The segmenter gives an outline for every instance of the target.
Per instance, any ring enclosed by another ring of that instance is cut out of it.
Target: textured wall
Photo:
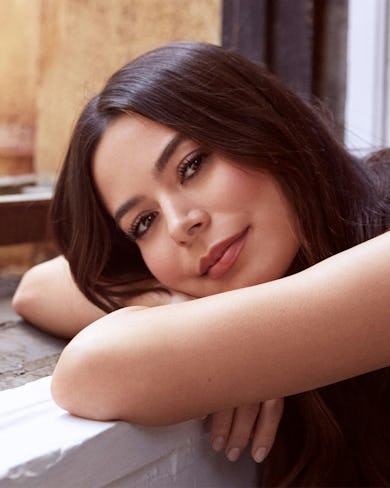
[[[33,125],[35,112],[35,100],[38,75],[39,48],[40,10],[40,0],[2,0],[0,4],[0,44],[1,48],[0,63],[0,124],[7,124],[13,123],[27,128]]]
[[[35,118],[35,107],[39,66],[40,0],[1,0],[0,5],[0,144],[0,174],[13,173],[19,173],[31,170],[31,162],[33,146],[33,130]]]
[[[222,0],[0,0],[0,174],[32,172],[32,157],[34,151],[34,167],[43,180],[56,174],[65,153],[72,127],[83,105],[98,90],[113,71],[138,54],[167,42],[179,40],[196,40],[220,43]],[[0,247],[0,273],[17,273],[50,255],[45,246],[36,244]]]
[[[112,72],[136,55],[167,42],[178,40],[198,40],[220,43],[221,0],[51,0],[42,0],[42,49],[41,82],[38,95],[38,104],[35,163],[37,171],[43,174],[56,172],[62,161],[70,135],[71,128],[80,110],[87,100],[97,91]]]

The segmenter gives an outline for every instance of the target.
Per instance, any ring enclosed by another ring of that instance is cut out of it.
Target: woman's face
[[[171,129],[138,115],[122,115],[109,125],[97,149],[93,163],[93,175],[104,204],[119,226],[139,246],[146,265],[157,280],[169,288],[199,297],[269,281],[283,276],[292,262],[299,247],[295,217],[278,184],[269,174],[241,167],[213,152],[208,152],[197,143],[178,134]]]

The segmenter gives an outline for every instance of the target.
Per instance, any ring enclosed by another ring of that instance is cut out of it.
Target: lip
[[[213,278],[221,278],[226,272],[230,270],[238,258],[245,243],[249,228],[248,226],[245,230],[211,247],[207,255],[201,258],[200,263],[200,274],[203,276],[207,276]]]

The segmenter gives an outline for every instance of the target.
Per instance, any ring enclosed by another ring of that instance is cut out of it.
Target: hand
[[[263,461],[270,451],[274,442],[279,424],[282,416],[284,403],[284,399],[272,399],[259,404],[247,405],[232,409],[228,409],[215,413],[211,415],[211,425],[210,442],[213,449],[217,451],[224,449],[227,457],[230,461],[236,461],[244,450],[251,438],[252,442],[251,454],[254,460],[259,463]]]

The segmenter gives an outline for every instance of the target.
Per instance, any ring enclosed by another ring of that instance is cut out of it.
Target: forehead
[[[110,122],[95,152],[92,163],[92,173],[94,181],[103,200],[110,213],[121,203],[123,196],[131,191],[131,187],[136,185],[138,179],[142,177],[144,173],[149,172],[165,147],[176,133],[174,130],[157,123],[137,114],[124,115]]]
[[[123,156],[123,152],[127,153],[135,156],[139,154],[154,155],[158,154],[159,149],[165,145],[175,134],[174,130],[137,114],[128,115],[124,114],[110,122],[105,131],[97,147],[93,160],[93,170],[97,172],[105,166],[107,161],[115,161]]]

